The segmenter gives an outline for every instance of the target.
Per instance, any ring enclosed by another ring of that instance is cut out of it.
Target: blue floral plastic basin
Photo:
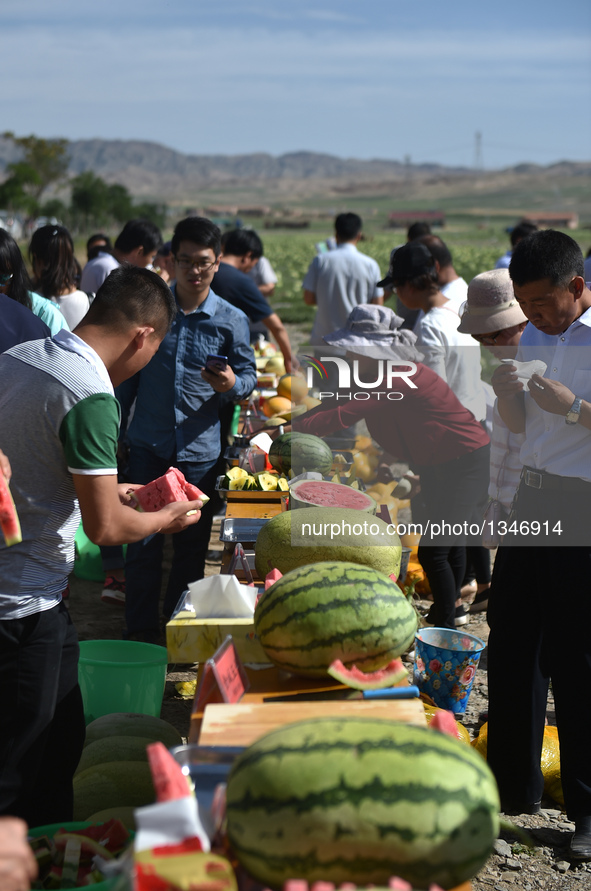
[[[419,629],[415,638],[415,659],[414,682],[420,690],[430,696],[438,707],[457,713],[464,713],[472,687],[481,654],[486,645],[483,641],[475,636],[462,631],[436,627]]]

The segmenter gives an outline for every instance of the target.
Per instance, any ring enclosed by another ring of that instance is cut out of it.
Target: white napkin
[[[253,618],[257,589],[251,586],[241,585],[234,575],[218,575],[190,583],[188,587],[188,592],[182,605],[182,612],[198,618]]]
[[[262,449],[268,455],[271,445],[273,444],[273,440],[266,431],[262,431],[255,436],[250,439],[251,445],[255,445]]]
[[[541,360],[536,359],[527,361],[517,361],[514,359],[503,359],[501,363],[515,366],[518,380],[523,384],[524,389],[528,389],[527,385],[533,374],[537,374],[543,376],[547,368],[547,364]]]
[[[158,846],[178,844],[186,838],[198,836],[200,840],[204,851],[210,851],[210,838],[202,822],[203,815],[199,810],[198,802],[192,794],[186,797],[164,802],[158,802],[152,805],[136,809],[134,813],[136,821],[137,829],[134,845],[136,851],[150,850]]]

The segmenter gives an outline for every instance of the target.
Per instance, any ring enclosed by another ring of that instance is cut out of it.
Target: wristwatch
[[[570,408],[565,417],[566,424],[570,425],[574,425],[579,421],[581,409],[582,401],[582,397],[575,397],[574,401]]]

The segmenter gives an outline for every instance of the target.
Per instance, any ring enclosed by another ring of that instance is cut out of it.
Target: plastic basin
[[[28,837],[35,838],[45,836],[51,837],[62,828],[68,831],[75,831],[89,827],[94,824],[88,822],[62,822],[28,829]],[[95,891],[110,891],[114,886],[117,880],[116,878],[111,878],[101,882],[90,885],[76,886],[87,890],[91,888]],[[130,837],[133,838],[133,833]]]
[[[86,724],[101,716],[119,712],[129,712],[160,716],[165,685],[168,656],[166,648],[142,642],[110,640],[80,641],[79,679],[84,705]]]

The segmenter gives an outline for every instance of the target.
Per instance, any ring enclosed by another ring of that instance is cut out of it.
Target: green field
[[[309,264],[315,255],[315,243],[331,236],[331,226],[328,222],[323,226],[317,224],[314,229],[301,232],[261,231],[266,255],[272,264],[279,278],[271,303],[284,322],[311,327],[315,309],[304,305],[302,298],[302,281]],[[496,260],[509,248],[509,238],[501,226],[483,228],[455,226],[441,231],[441,235],[452,253],[456,271],[468,282],[476,275],[494,267]],[[366,240],[359,245],[360,249],[375,259],[385,276],[388,267],[390,251],[405,241],[405,234],[402,230],[374,231],[368,226]],[[585,254],[591,243],[591,232],[583,230],[576,230],[568,233],[577,240]]]

